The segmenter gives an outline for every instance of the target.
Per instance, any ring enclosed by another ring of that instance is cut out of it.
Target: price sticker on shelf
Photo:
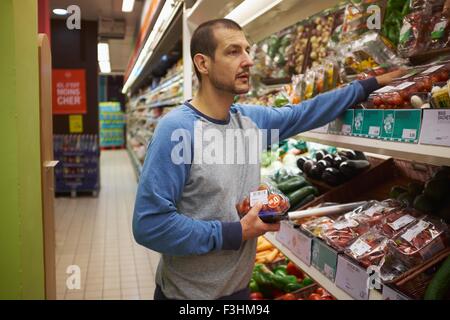
[[[439,65],[431,67],[430,68],[422,72],[422,74],[426,75],[438,70],[439,69],[443,67],[443,65]]]
[[[342,127],[341,132],[344,134],[351,134],[352,129],[351,125],[343,124]]]
[[[374,136],[379,136],[380,134],[380,127],[376,126],[370,126],[369,129],[369,135]]]
[[[410,215],[407,214],[399,218],[393,222],[388,224],[392,229],[396,231],[402,228],[412,222],[416,220],[415,218]]]
[[[402,138],[405,139],[416,139],[417,135],[417,130],[415,129],[403,129],[402,134]]]
[[[371,247],[364,241],[360,239],[359,239],[351,245],[349,249],[357,257],[358,257],[364,254],[369,251],[370,251]]]
[[[257,203],[259,202],[263,204],[268,204],[268,190],[262,190],[258,191],[252,192],[250,194],[250,206],[252,207]]]

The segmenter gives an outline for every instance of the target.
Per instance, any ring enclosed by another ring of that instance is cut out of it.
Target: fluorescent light
[[[249,23],[270,10],[284,0],[260,0],[256,1],[250,0],[246,0],[240,4],[228,14],[225,18],[230,19],[236,22],[241,25],[241,28],[245,26]]]
[[[107,43],[98,43],[98,61],[110,61],[109,48],[109,44]]]
[[[101,73],[111,73],[111,68],[110,61],[99,61],[99,65]]]
[[[152,55],[155,49],[166,30],[169,25],[173,19],[182,2],[178,0],[166,0],[162,9],[150,34],[147,39],[143,48],[141,51],[137,60],[133,67],[123,88],[122,93],[126,93],[130,87],[134,82]]]
[[[125,12],[132,12],[133,10],[135,1],[133,0],[123,0],[122,7],[122,11]]]
[[[53,10],[53,13],[57,15],[67,15],[67,13],[68,13],[66,9],[57,8]]]

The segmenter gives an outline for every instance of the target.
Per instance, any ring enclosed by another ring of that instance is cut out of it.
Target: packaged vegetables
[[[388,239],[377,231],[375,230],[370,230],[370,231],[362,235],[345,250],[345,253],[353,258],[366,268],[370,266],[377,266],[381,264],[387,252],[387,247]]]
[[[333,223],[333,225],[325,231],[322,235],[323,239],[332,247],[339,251],[343,251],[357,239],[361,235],[368,231],[369,227],[366,225],[358,223],[356,220],[349,218],[341,217]]]

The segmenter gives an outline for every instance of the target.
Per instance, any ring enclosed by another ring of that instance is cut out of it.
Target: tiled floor
[[[160,254],[146,249],[136,244],[132,235],[131,222],[137,184],[132,165],[126,151],[122,150],[103,151],[101,155],[101,189],[98,198],[90,197],[68,198],[58,197],[55,201],[56,246],[57,274],[57,299],[152,299],[154,288],[154,275]],[[70,265],[76,265],[80,267],[81,275],[81,289],[68,289],[66,283],[69,276],[66,271]]]

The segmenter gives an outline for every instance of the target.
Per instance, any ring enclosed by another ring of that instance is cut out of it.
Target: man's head
[[[209,81],[211,85],[217,89],[234,94],[240,94],[248,92],[249,88],[249,68],[254,64],[249,55],[250,46],[240,26],[234,21],[227,19],[218,19],[206,22],[200,25],[195,31],[191,40],[191,55],[197,76],[200,82]]]

